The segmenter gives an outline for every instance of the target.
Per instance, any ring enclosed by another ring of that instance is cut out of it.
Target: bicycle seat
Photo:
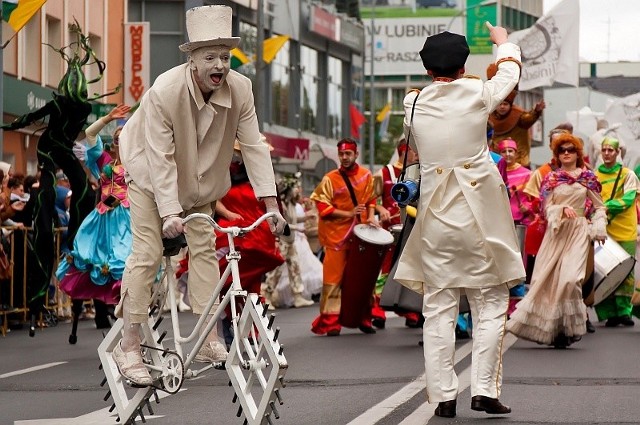
[[[187,246],[186,238],[184,234],[180,234],[178,237],[169,239],[170,238],[162,238],[163,248],[163,256],[174,256],[178,254],[182,248]]]

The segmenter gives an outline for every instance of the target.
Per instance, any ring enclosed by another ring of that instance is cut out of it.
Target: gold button
[[[436,169],[436,173],[441,174],[443,171],[443,169],[439,167]]]
[[[471,186],[474,187],[477,185],[477,181],[474,180],[470,182]]]
[[[464,166],[465,169],[467,169],[471,168],[471,165],[469,163],[465,163]]]

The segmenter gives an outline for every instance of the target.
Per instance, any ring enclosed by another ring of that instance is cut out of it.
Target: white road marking
[[[13,425],[94,425],[119,424],[122,422],[116,422],[117,412],[114,410],[113,412],[109,412],[109,406],[83,415],[75,418],[40,419],[15,421]],[[164,417],[164,415],[145,415],[145,420]],[[160,391],[158,393],[159,399],[163,399],[171,394]],[[155,407],[155,402],[153,398],[151,402],[153,407]],[[147,408],[143,408],[143,412],[147,412]],[[183,387],[179,392],[186,391]]]
[[[375,405],[346,425],[369,425],[374,424],[386,417],[403,404],[425,389],[425,374],[422,374],[413,381],[386,399]],[[425,425],[434,414],[435,405],[426,402],[404,419],[399,425]],[[456,365],[471,353],[472,345],[472,339],[456,350],[454,361]],[[459,392],[463,391],[470,386],[470,366],[459,374]],[[504,344],[505,342],[504,353],[518,340],[514,335],[506,334]]]
[[[57,362],[49,363],[24,369],[6,373],[0,375],[0,379],[8,378],[10,377],[28,373],[45,369],[57,366],[63,364],[68,363],[65,361],[63,362]]]

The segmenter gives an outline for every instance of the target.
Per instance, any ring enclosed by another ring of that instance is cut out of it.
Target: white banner
[[[126,23],[124,34],[124,101],[126,105],[133,106],[141,100],[142,96],[151,85],[150,76],[150,26],[149,22],[138,22],[134,23]]]
[[[419,75],[425,73],[419,53],[422,48],[427,37],[447,30],[454,33],[463,34],[462,27],[462,19],[458,19],[454,17],[402,18],[375,19],[373,24],[374,40],[374,72],[376,76],[387,75]],[[372,24],[372,20],[364,18],[363,23],[365,27],[366,40],[365,55],[366,60],[365,75],[371,75],[370,60]]]
[[[575,0],[564,0],[539,19],[533,27],[510,34],[509,40],[519,45],[522,51],[522,73],[519,86],[520,91],[524,91],[543,86],[550,86],[556,81],[574,86],[578,86],[579,74],[579,2]]]
[[[610,128],[616,128],[616,133],[619,138],[623,140],[627,150],[626,154],[623,160],[624,164],[633,169],[640,164],[640,92],[614,101],[606,110],[604,117],[607,121]]]

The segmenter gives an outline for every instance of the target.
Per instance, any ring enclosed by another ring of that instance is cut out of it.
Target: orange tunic
[[[339,250],[346,249],[346,243],[353,227],[358,221],[354,218],[346,218],[328,217],[335,209],[344,210],[354,210],[354,205],[345,181],[338,170],[333,170],[326,174],[321,182],[316,188],[310,198],[316,202],[320,216],[318,227],[318,235],[320,242],[326,249]],[[373,187],[373,178],[370,171],[356,164],[352,169],[346,171],[354,190],[357,201],[367,207],[375,207],[376,198]],[[366,211],[360,218],[361,222],[366,222],[367,215]]]

